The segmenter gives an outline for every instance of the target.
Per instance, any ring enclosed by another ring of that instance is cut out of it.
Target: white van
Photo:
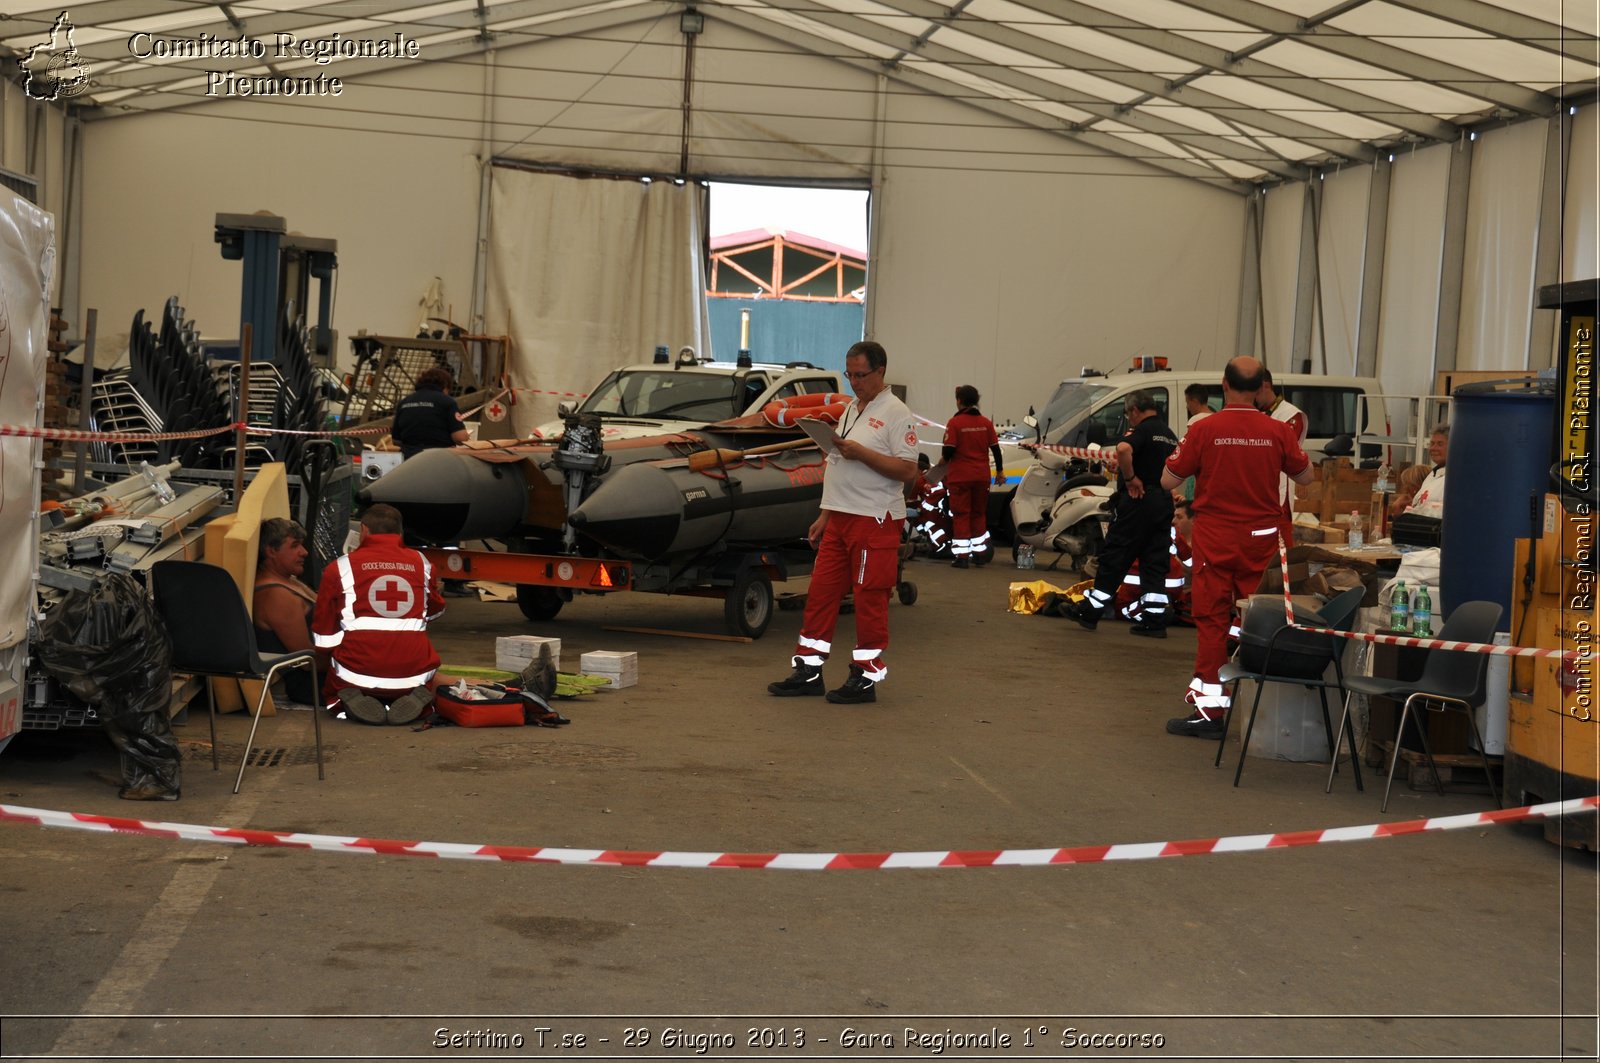
[[[1078,446],[1113,444],[1125,434],[1124,400],[1137,391],[1152,391],[1162,416],[1181,438],[1189,424],[1183,394],[1192,383],[1204,386],[1211,410],[1222,408],[1222,369],[1174,371],[1152,365],[1149,369],[1106,375],[1090,370],[1078,378],[1063,380],[1045,405],[1032,413],[1037,427],[1019,425],[1000,432],[1007,484],[992,488],[990,516],[1009,528],[1009,501],[1034,456],[1017,444],[1040,442],[1053,445]],[[1315,460],[1334,437],[1366,429],[1362,421],[1370,401],[1382,393],[1377,379],[1274,372],[1275,389],[1305,413],[1309,424],[1305,449]]]

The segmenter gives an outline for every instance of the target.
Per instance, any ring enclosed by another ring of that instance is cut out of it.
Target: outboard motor
[[[565,429],[560,444],[552,459],[555,466],[563,474],[565,512],[570,514],[576,510],[588,491],[591,479],[603,474],[609,469],[610,458],[603,453],[602,420],[595,414],[570,414],[564,418]],[[563,548],[568,553],[576,552],[576,530],[568,523],[563,530]]]

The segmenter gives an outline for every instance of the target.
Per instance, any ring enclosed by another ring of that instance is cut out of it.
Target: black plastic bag
[[[123,783],[119,796],[132,800],[177,800],[181,789],[181,752],[170,730],[171,672],[171,640],[145,589],[130,576],[105,572],[90,591],[72,591],[47,614],[40,626],[37,656],[46,669],[72,693],[96,709],[107,734],[120,753]]]

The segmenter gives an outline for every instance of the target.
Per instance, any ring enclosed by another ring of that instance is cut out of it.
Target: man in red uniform
[[[378,503],[361,515],[361,544],[324,569],[314,612],[312,629],[315,647],[331,656],[331,666],[325,662],[324,702],[331,712],[345,711],[365,723],[401,725],[415,721],[429,704],[440,660],[426,633],[427,624],[445,610],[428,561],[420,552],[401,545],[401,515],[394,507]]]
[[[1230,700],[1217,674],[1227,655],[1228,628],[1235,601],[1256,591],[1262,574],[1276,555],[1282,514],[1278,476],[1286,474],[1297,483],[1310,482],[1312,469],[1293,428],[1258,411],[1253,403],[1262,383],[1262,365],[1252,357],[1238,357],[1227,363],[1223,384],[1225,407],[1193,426],[1167,462],[1161,485],[1169,492],[1189,476],[1196,476],[1193,532],[1194,566],[1192,602],[1198,642],[1193,677],[1186,695],[1193,713],[1168,721],[1167,733],[1214,738],[1220,737]]]
[[[985,564],[990,556],[986,519],[990,485],[989,458],[992,451],[996,471],[992,482],[1004,483],[1003,460],[995,427],[978,409],[979,393],[972,385],[961,385],[954,390],[958,410],[946,425],[942,454],[947,467],[944,479],[952,520],[951,551],[954,556],[953,567],[960,568]]]
[[[908,407],[890,392],[884,378],[888,356],[880,344],[866,340],[853,345],[846,355],[846,370],[857,398],[840,419],[838,449],[827,457],[820,514],[807,534],[817,553],[790,677],[768,685],[769,694],[783,697],[821,695],[824,691],[822,666],[828,654],[844,594],[854,591],[856,643],[849,677],[840,688],[826,692],[827,701],[841,705],[875,702],[875,688],[888,674],[882,657],[888,642],[888,602],[898,576],[901,527],[906,511],[903,486],[917,477],[916,421]]]

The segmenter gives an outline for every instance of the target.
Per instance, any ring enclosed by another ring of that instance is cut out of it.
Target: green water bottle
[[[1390,629],[1394,631],[1409,631],[1411,624],[1411,609],[1409,593],[1403,580],[1399,580],[1394,590],[1391,605]]]
[[[1411,627],[1412,635],[1418,637],[1432,637],[1431,619],[1431,598],[1425,585],[1419,585],[1411,604]]]

